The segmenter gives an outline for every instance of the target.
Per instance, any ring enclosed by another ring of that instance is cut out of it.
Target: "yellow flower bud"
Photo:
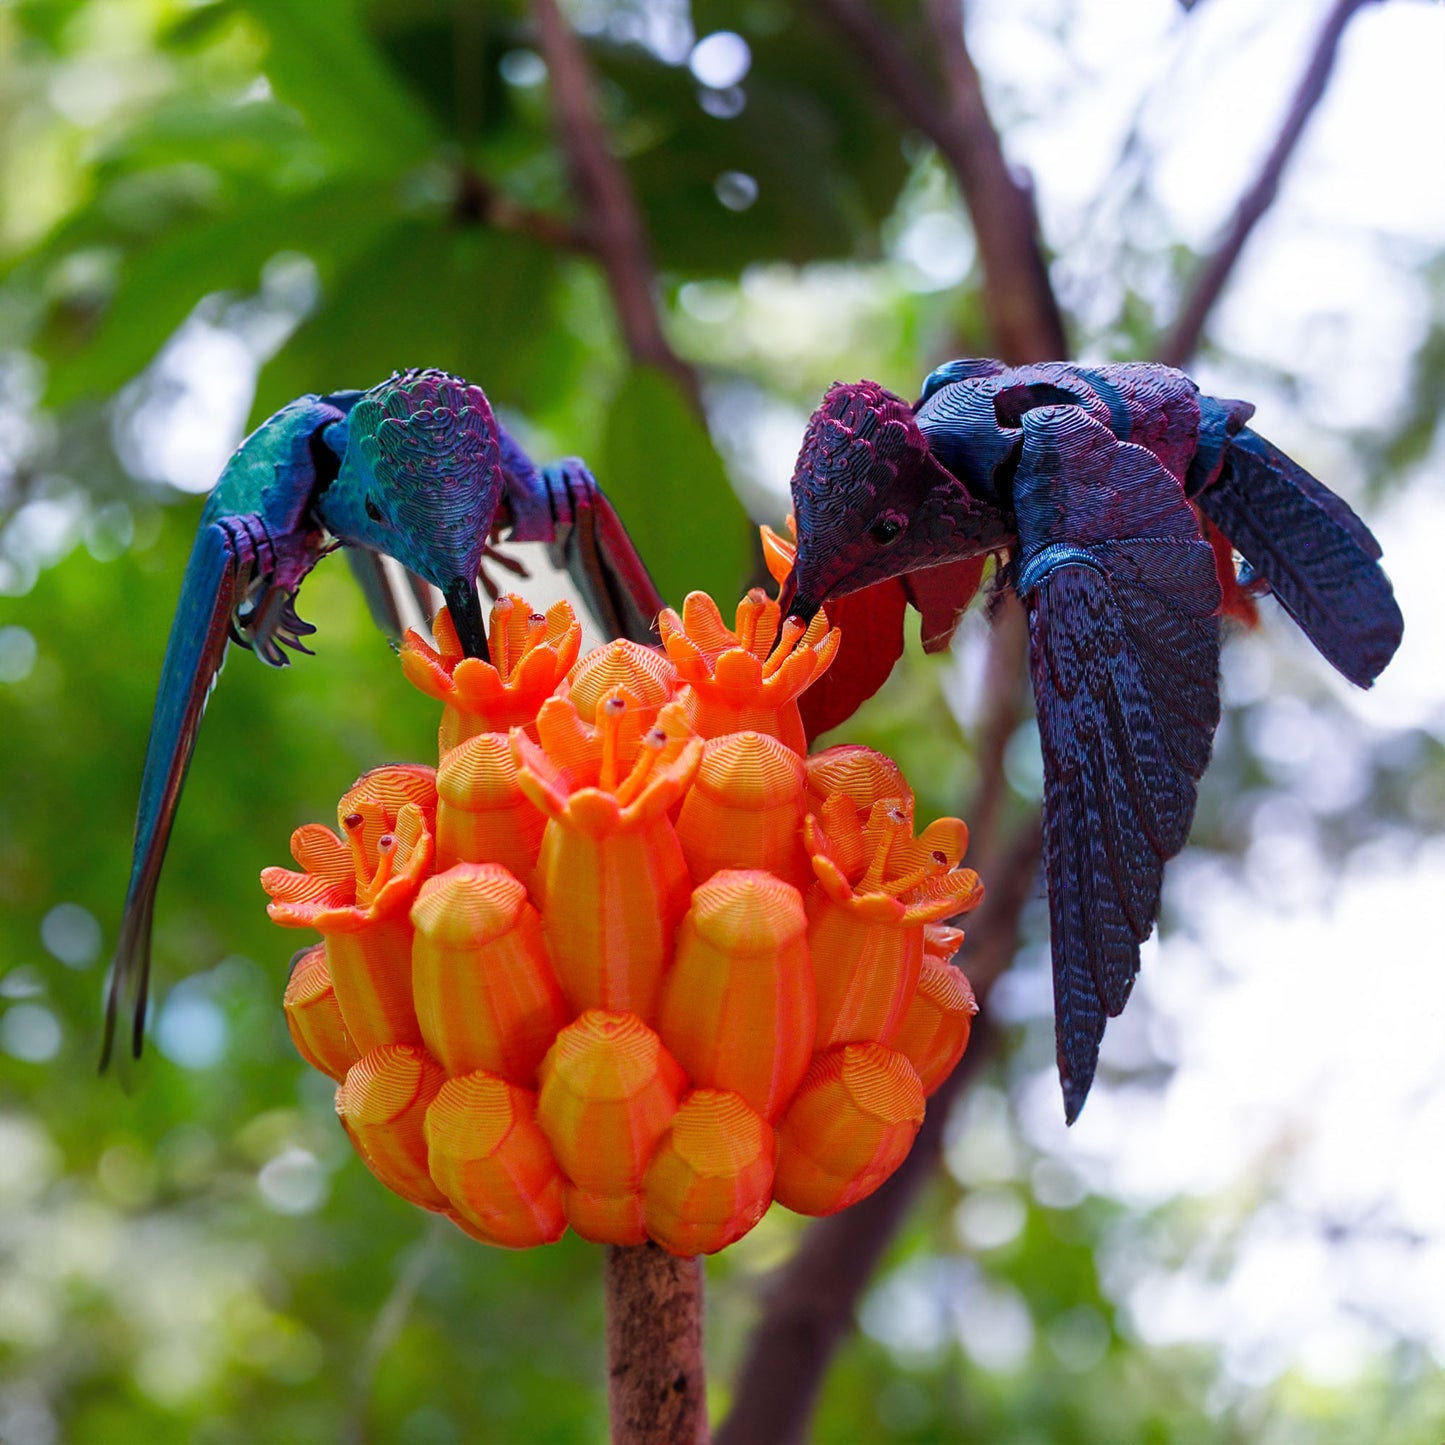
[[[647,1233],[669,1252],[686,1256],[716,1252],[744,1235],[758,1222],[770,1204],[776,1147],[772,1128],[738,1094],[717,1089],[699,1089],[686,1096],[648,1167],[644,1179]]]
[[[424,1131],[430,1175],[470,1233],[493,1244],[514,1249],[554,1242],[565,1230],[561,1172],[534,1118],[536,1095],[480,1070],[446,1080],[425,1113]]]
[[[360,1156],[377,1178],[400,1197],[431,1210],[444,1211],[448,1201],[430,1177],[423,1127],[427,1109],[444,1082],[443,1070],[423,1049],[404,1045],[386,1045],[370,1051],[354,1064],[337,1090],[336,1108]]]
[[[441,872],[458,862],[502,864],[524,883],[531,883],[547,819],[522,791],[508,733],[494,732],[475,735],[444,755],[437,771],[437,817],[436,868]]]
[[[787,1103],[807,1070],[813,1050],[816,1010],[812,968],[806,938],[807,919],[797,889],[765,872],[747,870],[719,872],[694,892],[691,909],[679,929],[675,962],[665,981],[657,1026],[666,1044],[696,1085],[734,1091],[764,1118],[773,1119]]]
[[[289,1031],[296,1049],[309,1064],[339,1082],[359,1056],[347,1030],[335,997],[324,944],[317,944],[296,954],[293,959],[283,1001]]]
[[[910,1001],[891,1046],[910,1060],[918,1072],[925,1097],[930,1097],[956,1066],[966,1049],[977,1006],[967,979],[959,969],[926,955],[916,991]]]
[[[688,1081],[655,1032],[633,1014],[590,1009],[561,1031],[542,1064],[537,1119],[569,1181],[586,1192],[615,1199],[639,1192],[644,1167],[676,1111]]]
[[[777,1129],[778,1155],[773,1196],[787,1207],[805,1215],[831,1214],[869,1195],[896,1169],[910,1149],[924,1115],[924,1095],[914,1067],[901,1054],[872,1042],[836,1047],[818,1056]]]
[[[677,820],[676,832],[693,879],[700,883],[721,869],[768,869],[801,890],[810,886],[813,874],[801,834],[804,809],[804,766],[798,754],[774,737],[749,730],[714,738],[706,744],[699,770]]]
[[[515,1084],[532,1086],[538,1065],[569,1014],[545,950],[540,916],[527,899],[525,887],[501,865],[461,863],[425,882],[410,915],[416,931],[411,959],[414,1000],[422,1037],[430,1051],[453,1077],[483,1068]]]

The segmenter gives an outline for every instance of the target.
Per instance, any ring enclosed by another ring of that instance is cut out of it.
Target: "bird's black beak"
[[[465,655],[487,661],[489,657],[483,614],[476,580],[458,576],[443,591],[451,619]]]

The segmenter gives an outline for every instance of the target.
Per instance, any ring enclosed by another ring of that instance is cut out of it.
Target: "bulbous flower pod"
[[[668,658],[651,648],[627,639],[618,639],[588,653],[572,670],[568,679],[568,696],[585,722],[596,725],[599,706],[618,689],[622,689],[640,733],[654,726],[660,708],[671,700],[679,685],[676,669]]]
[[[593,1243],[633,1246],[643,1244],[648,1237],[643,1198],[639,1192],[618,1196],[608,1196],[581,1189],[570,1183],[564,1187],[563,1200],[567,1222],[579,1236]]]
[[[750,1231],[766,1211],[771,1199],[776,1145],[772,1128],[735,1092],[699,1088],[685,1098],[647,1168],[643,1185],[647,1233],[667,1251],[680,1256],[715,1253]]]
[[[818,1056],[777,1129],[778,1151],[773,1197],[799,1214],[822,1215],[836,1212],[869,1195],[897,1168],[911,1147],[924,1115],[924,1096],[918,1077],[909,1060],[893,1050],[872,1042],[842,1045]]]
[[[716,737],[706,744],[698,773],[686,796],[675,828],[693,879],[699,884],[721,869],[766,868],[802,891],[812,882],[811,862],[801,839],[804,804],[804,765],[797,753],[777,739],[753,730]]]
[[[883,799],[904,799],[910,808],[913,802],[913,795],[898,764],[884,754],[862,745],[845,744],[831,747],[810,756],[805,760],[807,800],[808,811],[818,813],[829,796],[841,793],[865,819],[875,803]]]
[[[293,959],[283,1001],[289,1031],[297,1051],[310,1064],[339,1083],[359,1055],[345,1025],[335,994],[326,957],[326,949],[323,943],[298,952]]]
[[[912,807],[903,799],[884,799],[874,804],[864,825],[848,797],[834,793],[824,805],[821,817],[810,815],[805,821],[805,838],[820,885],[808,896],[809,942],[814,959],[818,1002],[817,1049],[849,1041],[890,1042],[916,989],[924,951],[924,925],[976,906],[983,892],[975,872],[956,869],[967,842],[967,830],[958,819],[938,819],[916,839],[912,835]]]
[[[447,609],[443,607],[432,624],[438,647],[432,648],[414,631],[407,632],[400,655],[405,676],[420,690],[445,704],[438,738],[441,755],[473,735],[530,725],[544,699],[552,694],[571,669],[580,650],[581,628],[569,603],[559,600],[545,615],[534,613],[524,599],[514,594],[499,598],[492,607],[488,641],[490,661],[465,657]]]
[[[346,1027],[359,1054],[388,1043],[422,1043],[412,1003],[410,965],[412,930],[408,915],[414,897],[434,858],[435,771],[421,766],[398,765],[368,772],[341,800],[338,811],[345,842],[321,824],[307,824],[292,833],[291,850],[304,873],[274,867],[263,870],[261,883],[273,898],[267,913],[282,926],[315,928],[324,935],[333,987]]]
[[[568,1180],[583,1191],[615,1200],[638,1193],[646,1164],[675,1113],[687,1083],[686,1075],[653,1030],[632,1013],[589,1010],[561,1031],[541,1066],[537,1120]]]
[[[512,740],[524,792],[549,818],[539,863],[544,928],[554,967],[572,1012],[593,1008],[629,1010],[651,1020],[678,921],[687,909],[691,884],[679,844],[667,814],[691,782],[701,758],[702,740],[689,736],[676,703],[662,710],[656,727],[632,740],[627,699],[617,690],[599,705],[596,728],[583,724],[571,702],[553,698],[538,713],[539,746],[515,730]]]
[[[547,819],[521,790],[508,734],[494,731],[473,736],[443,755],[437,771],[437,813],[436,868],[441,872],[459,862],[501,864],[525,883],[531,883]]]
[[[404,1199],[433,1211],[444,1211],[450,1206],[430,1176],[423,1128],[426,1111],[444,1082],[443,1070],[423,1049],[406,1045],[386,1045],[369,1051],[348,1071],[336,1094],[336,1108],[361,1158],[381,1182]]]
[[[446,1080],[425,1113],[424,1132],[430,1176],[469,1231],[490,1243],[511,1248],[525,1248],[556,1241],[567,1228],[562,1206],[563,1176],[535,1119],[536,1094],[479,1070]]]
[[[925,954],[917,988],[909,1003],[891,1046],[910,1060],[919,1075],[925,1097],[930,1097],[958,1063],[966,1049],[977,1006],[968,980],[958,968]]]
[[[483,1069],[514,1084],[532,1086],[539,1062],[570,1015],[547,956],[540,916],[527,898],[525,887],[501,865],[462,863],[424,883],[410,914],[415,931],[412,959],[413,993],[422,1039],[452,1077]]]
[[[812,969],[806,937],[807,920],[800,894],[789,884],[765,872],[750,870],[720,872],[694,890],[691,908],[678,930],[675,961],[665,980],[657,1023],[664,1042],[696,1085],[735,1092],[765,1119],[774,1119],[790,1099],[807,1070],[813,1050],[817,1018]]]
[[[806,752],[806,738],[796,697],[833,662],[840,635],[829,627],[821,610],[808,625],[791,618],[779,628],[781,608],[756,587],[737,607],[735,630],[726,629],[714,600],[698,591],[686,597],[682,616],[667,608],[659,616],[659,628],[666,651],[689,688],[686,699],[689,720],[698,733],[707,738],[750,729],[776,737],[800,755]]]

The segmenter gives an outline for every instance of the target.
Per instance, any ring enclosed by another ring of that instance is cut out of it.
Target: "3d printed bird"
[[[1031,673],[1044,761],[1044,858],[1049,901],[1058,1058],[1067,1119],[1074,1121],[1092,1084],[1106,1018],[1121,1013],[1139,968],[1139,946],[1157,919],[1164,863],[1185,843],[1219,717],[1220,613],[1249,613],[1254,595],[1271,590],[1326,659],[1353,683],[1368,687],[1395,653],[1404,626],[1373,535],[1343,501],[1245,425],[1254,407],[1206,397],[1181,372],[1151,364],[1006,366],[991,360],[964,360],[935,370],[914,407],[871,382],[834,385],[809,423],[792,482],[798,552],[781,600],[792,615],[809,619],[820,606],[890,578],[897,593],[887,636],[849,653],[847,639],[810,719],[813,732],[835,724],[881,684],[902,646],[903,595],[922,611],[925,646],[944,647],[978,585],[988,553],[1008,553],[999,575],[1028,609]],[[829,605],[834,622],[862,610]],[[1246,564],[1236,577],[1231,543]]]
[[[129,887],[109,983],[101,1067],[109,1061],[122,997],[132,1007],[132,1052],[141,1054],[155,893],[170,832],[206,702],[230,640],[250,649],[272,667],[288,664],[287,648],[307,653],[302,638],[315,630],[295,612],[295,592],[318,559],[339,545],[348,547],[378,619],[394,633],[400,629],[381,576],[382,553],[443,593],[467,654],[487,656],[477,577],[493,537],[550,543],[609,633],[646,640],[662,602],[614,512],[581,462],[571,460],[538,469],[495,420],[483,390],[443,371],[411,369],[371,389],[298,398],[268,419],[236,450],[207,501],[189,560],[163,664],[143,771]]]

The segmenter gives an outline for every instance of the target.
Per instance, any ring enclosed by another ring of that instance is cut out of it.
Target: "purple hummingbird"
[[[1343,501],[1248,427],[1252,406],[1205,397],[1181,372],[1152,364],[1006,366],[993,360],[964,360],[933,371],[914,407],[872,382],[834,385],[810,421],[792,480],[798,551],[781,602],[800,619],[863,588],[899,585],[923,612],[926,646],[945,647],[991,552],[1007,556],[998,580],[1018,594],[1028,613],[1031,674],[1044,761],[1044,858],[1050,913],[1058,1063],[1068,1122],[1075,1120],[1091,1087],[1106,1019],[1122,1012],[1139,969],[1139,946],[1157,919],[1164,863],[1183,848],[1219,721],[1220,611],[1245,615],[1255,595],[1271,590],[1326,659],[1353,683],[1368,687],[1396,652],[1404,626],[1373,535]],[[839,655],[833,702],[815,724],[832,725],[880,685],[901,648],[902,598],[896,610],[897,646]],[[1236,576],[1231,547],[1245,559]]]

